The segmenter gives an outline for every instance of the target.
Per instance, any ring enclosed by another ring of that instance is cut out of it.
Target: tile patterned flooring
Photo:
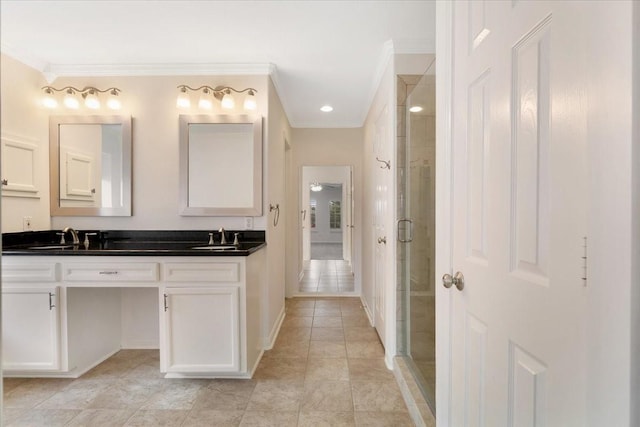
[[[252,380],[211,379],[207,380],[162,379],[159,370],[159,355],[157,350],[123,350],[78,379],[4,379],[3,426],[237,426],[331,426],[414,426],[392,372],[387,370],[383,358],[383,349],[374,330],[370,325],[358,298],[337,298],[297,298],[286,301],[286,316],[274,348],[266,352]]]
[[[332,294],[354,291],[354,278],[351,267],[349,262],[344,260],[319,260],[313,259],[305,263],[303,277],[299,285],[299,291],[303,293]]]

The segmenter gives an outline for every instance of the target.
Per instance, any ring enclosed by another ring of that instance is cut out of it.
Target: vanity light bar
[[[84,101],[85,108],[93,109],[99,109],[101,105],[98,95],[108,92],[107,107],[112,110],[119,110],[121,107],[121,102],[119,98],[120,89],[114,87],[103,90],[90,86],[80,89],[70,86],[59,89],[49,86],[44,86],[42,89],[44,93],[42,103],[44,107],[52,109],[58,107],[58,101],[55,95],[61,92],[65,94],[63,98],[63,105],[69,109],[78,109],[80,106],[80,96]]]
[[[179,85],[178,88],[180,91],[177,98],[176,105],[178,108],[187,109],[191,107],[191,101],[189,95],[189,91],[193,92],[200,93],[198,101],[198,108],[210,111],[213,107],[213,99],[219,100],[222,108],[227,109],[235,109],[235,101],[232,92],[239,94],[247,92],[243,105],[244,110],[248,110],[252,111],[257,109],[257,103],[255,95],[258,90],[251,88],[247,88],[240,90],[227,86],[219,86],[213,87],[206,85],[201,86],[197,88],[193,88],[187,85]]]

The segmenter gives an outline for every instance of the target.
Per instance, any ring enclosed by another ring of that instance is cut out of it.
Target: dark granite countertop
[[[156,230],[78,230],[80,245],[71,245],[71,235],[67,233],[65,246],[60,245],[59,229],[35,232],[7,233],[2,234],[2,255],[75,256],[247,256],[265,246],[265,232],[260,230],[226,231],[228,245],[220,246],[220,233],[214,232],[215,246],[208,245],[210,231]],[[86,248],[83,243],[85,233],[97,233],[89,237],[90,243]],[[232,245],[234,233],[238,233],[239,245]]]

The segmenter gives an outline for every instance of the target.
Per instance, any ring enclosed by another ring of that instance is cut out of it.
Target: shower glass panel
[[[398,162],[398,240],[397,244],[398,264],[398,288],[399,319],[397,327],[398,351],[404,356],[427,403],[435,414],[435,182],[435,65],[432,65],[423,76],[405,75],[398,76],[398,102],[398,128],[397,158]]]

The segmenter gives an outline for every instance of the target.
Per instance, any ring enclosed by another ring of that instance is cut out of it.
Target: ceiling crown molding
[[[253,63],[241,64],[197,63],[151,63],[149,64],[74,64],[70,65],[60,64],[51,64],[48,68],[50,72],[59,76],[171,76],[194,75],[270,75],[276,67],[270,63],[251,64]]]
[[[23,50],[17,49],[9,45],[4,42],[0,42],[0,52],[16,60],[41,72],[44,73],[47,71],[48,66],[47,62],[30,54],[30,53]]]
[[[99,76],[154,76],[197,75],[272,75],[275,71],[275,64],[267,63],[226,64],[214,63],[166,63],[132,64],[51,64],[26,52],[15,49],[4,42],[0,42],[0,51],[5,54],[41,72],[50,83],[58,77]]]

